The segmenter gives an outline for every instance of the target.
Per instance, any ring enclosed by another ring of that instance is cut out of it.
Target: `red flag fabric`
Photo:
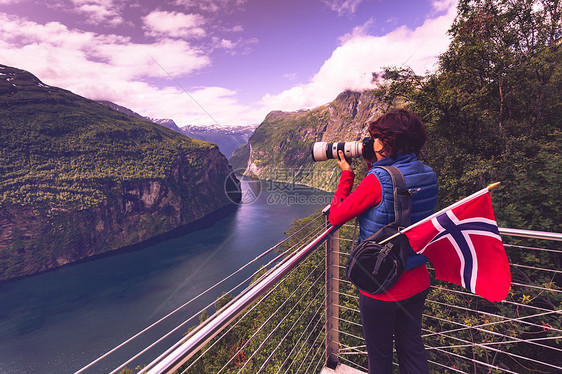
[[[492,302],[497,302],[505,299],[510,289],[511,277],[509,264],[493,212],[490,194],[487,190],[485,193],[477,196],[451,209],[445,211],[428,221],[420,224],[405,232],[415,252],[426,255],[433,265],[437,279],[454,283],[460,285]]]

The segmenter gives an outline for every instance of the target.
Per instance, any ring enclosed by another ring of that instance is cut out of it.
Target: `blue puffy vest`
[[[372,168],[368,171],[367,175],[374,174],[380,182],[382,189],[382,198],[380,203],[359,216],[360,233],[359,240],[361,242],[395,219],[393,188],[391,177],[386,171],[373,166],[395,166],[402,172],[408,189],[412,194],[412,203],[411,224],[416,222],[434,213],[437,200],[438,187],[436,175],[431,168],[417,159],[416,154],[400,154],[394,159],[389,157],[371,164]],[[406,270],[421,265],[428,260],[424,255],[416,255],[412,250],[412,254],[408,259]]]

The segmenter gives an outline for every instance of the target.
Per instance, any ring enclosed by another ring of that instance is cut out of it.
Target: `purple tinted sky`
[[[446,34],[455,14],[456,0],[204,0],[0,0],[0,63],[31,71],[47,84],[62,87],[89,98],[110,100],[143,114],[158,118],[173,118],[179,125],[220,123],[228,126],[260,123],[269,111],[309,108],[327,103],[346,89],[372,89],[371,73],[389,65],[408,65],[421,74],[434,67],[436,56],[447,48],[448,38]]]

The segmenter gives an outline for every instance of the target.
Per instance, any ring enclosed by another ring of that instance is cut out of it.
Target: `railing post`
[[[334,370],[338,363],[339,337],[339,269],[340,255],[339,228],[328,238],[326,246],[326,280],[325,284],[326,290],[326,320],[325,331],[326,340],[325,344],[326,348],[326,366]]]

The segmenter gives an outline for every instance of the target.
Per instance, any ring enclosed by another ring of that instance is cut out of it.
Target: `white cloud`
[[[267,113],[266,109],[242,105],[237,102],[235,91],[219,87],[201,87],[185,91],[178,85],[177,80],[210,65],[211,61],[202,51],[179,39],[163,39],[151,44],[134,44],[129,38],[113,34],[105,35],[70,29],[61,23],[53,22],[44,25],[0,13],[0,63],[30,71],[46,84],[64,88],[82,96],[95,100],[109,100],[147,116],[158,118],[172,118],[180,126],[191,124],[214,124],[216,119],[220,124],[229,126],[253,124],[262,120]],[[151,77],[168,80],[168,86],[158,87],[148,82]],[[203,111],[198,103],[210,114]]]
[[[115,26],[123,23],[124,19],[120,14],[120,6],[113,0],[70,0],[74,7],[70,10],[87,16],[87,22],[95,24],[107,24],[111,26]]]
[[[152,36],[166,36],[180,38],[199,38],[203,37],[207,34],[205,30],[202,26],[205,24],[205,20],[201,15],[195,14],[188,14],[175,12],[161,11],[154,11],[142,18],[145,24],[144,28],[147,30],[147,35]]]
[[[30,71],[47,84],[64,88],[87,98],[110,100],[143,114],[159,118],[172,118],[179,124],[194,123],[192,119],[197,118],[206,123],[212,123],[211,119],[198,107],[193,104],[188,95],[184,93],[170,80],[169,87],[159,88],[146,82],[149,77],[165,78],[185,76],[209,65],[211,60],[200,51],[182,40],[166,39],[150,44],[135,44],[125,37],[114,35],[100,35],[95,33],[72,30],[59,23],[53,22],[43,25],[13,17],[0,12],[0,60],[4,64]],[[216,88],[212,90],[200,88],[196,93],[204,106],[218,111],[226,108],[239,115],[240,122],[247,118],[252,108],[237,108],[233,97],[234,93]],[[231,118],[217,116],[220,121],[230,124]]]
[[[79,74],[72,75],[71,72],[80,73],[85,72],[98,73],[105,75],[118,70],[121,80],[162,75],[152,56],[156,58],[169,74],[176,76],[186,75],[210,64],[209,58],[201,51],[183,40],[165,39],[149,44],[140,44],[132,43],[129,38],[112,34],[105,35],[69,29],[58,22],[53,22],[43,25],[13,17],[0,13],[0,38],[5,44],[1,52],[4,59],[11,60],[16,66],[28,69],[38,74],[49,71],[48,75],[41,75],[45,79],[60,79],[66,75],[70,79],[80,80],[83,76]]]
[[[246,0],[175,0],[174,4],[185,7],[187,9],[194,8],[204,12],[208,12],[213,13],[219,12],[226,13],[232,11],[241,7],[246,4]]]
[[[383,36],[371,36],[366,34],[366,25],[361,26],[341,38],[342,43],[324,63],[317,74],[307,83],[296,86],[279,94],[268,94],[263,97],[262,101],[265,106],[272,109],[289,110],[295,110],[303,108],[310,108],[330,102],[340,93],[348,89],[355,90],[361,90],[373,88],[372,73],[381,71],[384,66],[410,66],[417,74],[423,74],[434,69],[438,55],[444,52],[449,44],[449,39],[446,34],[456,14],[456,1],[445,0],[436,2],[436,5],[442,7],[444,3],[448,4],[447,12],[443,15],[427,19],[424,24],[414,30],[402,26]]]
[[[399,17],[391,17],[386,20],[386,23],[393,25],[397,24],[399,19],[397,18]]]
[[[211,44],[214,49],[222,49],[226,51],[230,55],[238,55],[247,54],[251,52],[253,46],[259,41],[255,38],[246,39],[240,38],[236,40],[226,39],[213,36],[211,39],[213,44]]]
[[[186,42],[182,40],[170,39],[164,39],[155,43],[149,44],[141,44],[129,43],[125,44],[117,43],[101,43],[92,48],[95,57],[105,60],[110,68],[116,68],[121,70],[124,78],[160,77],[164,74],[176,77],[190,74],[210,64],[210,59],[200,50],[191,46]]]
[[[351,33],[346,34],[339,38],[341,44],[342,43],[343,44],[348,41],[360,37],[367,36],[369,35],[368,31],[374,23],[374,20],[375,19],[371,18],[363,24],[358,26],[354,27]]]
[[[219,43],[220,47],[227,49],[231,49],[235,48],[236,44],[237,43],[230,40],[225,39],[221,39]]]
[[[234,126],[252,124],[262,120],[268,112],[263,108],[254,108],[239,104],[236,98],[237,92],[221,87],[201,87],[185,92],[181,87],[175,86],[158,91],[158,96],[151,92],[146,94],[142,91],[131,92],[126,103],[139,112],[155,118],[173,118],[176,123],[181,126],[191,124],[199,125],[206,124],[219,124],[223,126]]]
[[[288,80],[294,80],[298,78],[298,75],[295,73],[287,73],[283,75],[283,79],[284,78]]]
[[[446,11],[450,10],[451,7],[455,8],[458,1],[459,0],[434,0],[432,3],[433,8],[437,11],[439,12]]]
[[[324,0],[323,2],[333,11],[337,13],[339,16],[346,15],[354,14],[357,8],[364,0]]]

